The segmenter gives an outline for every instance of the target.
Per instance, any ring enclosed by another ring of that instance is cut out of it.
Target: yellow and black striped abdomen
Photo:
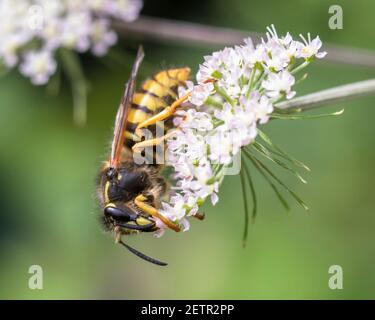
[[[179,68],[177,69],[172,69],[161,71],[158,73],[151,79],[146,80],[142,85],[140,90],[134,94],[131,107],[127,118],[126,137],[126,145],[130,147],[134,144],[135,140],[134,132],[138,124],[146,120],[152,116],[158,113],[171,104],[177,99],[177,90],[179,85],[184,85],[189,76],[190,72],[190,68]],[[148,128],[154,133],[155,129],[155,125]]]

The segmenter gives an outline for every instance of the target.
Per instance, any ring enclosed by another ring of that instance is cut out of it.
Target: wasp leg
[[[158,212],[158,210],[152,206],[144,202],[148,199],[143,195],[139,195],[135,198],[134,202],[140,209],[154,217],[158,218],[159,219],[166,225],[171,229],[177,232],[181,231],[180,227]]]
[[[177,131],[178,130],[171,130],[171,131],[164,135],[160,137],[151,139],[145,140],[141,142],[135,143],[132,148],[133,151],[137,151],[138,149],[153,146],[158,145],[160,144],[167,139]]]
[[[135,133],[139,136],[141,136],[141,129],[150,125],[155,124],[159,121],[162,121],[174,114],[177,108],[178,107],[190,97],[191,93],[191,91],[190,91],[175,101],[169,106],[167,107],[159,113],[138,124],[137,129],[136,127]],[[218,80],[212,78],[204,81],[203,83],[214,83]]]
[[[116,226],[114,229],[115,238],[115,242],[116,244],[121,242],[121,239],[122,235],[121,230],[119,226]]]
[[[188,99],[191,93],[189,92],[177,100],[173,102],[170,106],[167,107],[157,114],[138,124],[137,129],[136,127],[135,133],[139,136],[141,136],[141,129],[150,125],[155,124],[159,121],[162,121],[173,115],[178,107],[184,102]]]

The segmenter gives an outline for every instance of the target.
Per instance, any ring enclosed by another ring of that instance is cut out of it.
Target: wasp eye
[[[110,217],[116,221],[121,221],[126,222],[137,219],[138,215],[138,214],[126,206],[122,207],[122,208],[111,206],[107,206],[104,210],[104,214],[106,217]]]

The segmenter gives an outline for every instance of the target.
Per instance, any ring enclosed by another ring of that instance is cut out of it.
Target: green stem
[[[67,49],[61,48],[59,52],[62,63],[63,70],[70,81],[72,87],[73,99],[73,120],[75,124],[79,126],[83,126],[86,124],[87,112],[87,85],[86,81],[80,61],[78,55],[74,52]]]
[[[293,115],[274,113],[272,113],[270,117],[272,118],[279,119],[291,120],[310,119],[315,119],[320,118],[333,116],[337,116],[343,114],[344,110],[345,109],[342,109],[336,112],[326,114],[308,115],[301,114],[299,115],[291,114]]]
[[[308,171],[312,170],[306,165],[285,152],[277,145],[273,143],[269,136],[259,129],[257,129],[260,138],[271,147],[267,149],[269,150],[269,151],[283,158],[291,163],[295,165],[303,168]],[[271,149],[274,148],[275,150]]]
[[[254,85],[254,88],[259,90],[260,87],[262,82],[266,76],[266,73],[263,71],[261,75],[258,78]]]
[[[218,86],[216,82],[214,85],[214,87],[217,93],[221,96],[229,103],[233,106],[235,103],[235,101],[229,97],[229,96],[224,89]]]
[[[241,185],[243,202],[244,202],[245,221],[244,226],[243,237],[242,242],[244,248],[246,245],[248,233],[249,215],[248,207],[247,194],[246,188],[245,175],[243,170],[241,170],[240,175]]]
[[[291,74],[295,74],[307,67],[310,63],[311,61],[309,60],[307,60],[305,61],[301,64],[291,71]]]
[[[255,157],[256,156],[251,155],[251,156],[256,163],[260,166],[278,183],[298,202],[305,210],[308,210],[309,209],[307,205],[301,200],[299,196],[298,196],[275,175],[270,169]]]
[[[308,183],[306,181],[298,172],[291,168],[283,162],[276,158],[269,152],[267,148],[266,148],[261,144],[255,141],[252,145],[255,150],[269,160],[283,168],[291,173],[304,184]]]
[[[290,210],[289,206],[287,202],[282,195],[278,189],[268,176],[266,175],[264,171],[260,166],[253,158],[251,154],[245,149],[243,149],[244,151],[245,156],[251,161],[254,166],[258,171],[264,178],[269,184],[273,190],[279,200],[285,209],[288,211]]]
[[[245,164],[244,169],[245,173],[249,184],[252,196],[253,204],[252,219],[252,223],[256,222],[255,221],[256,216],[257,212],[257,200],[255,191],[255,187],[249,170],[247,166]]]
[[[252,72],[249,82],[249,86],[246,94],[246,98],[249,98],[253,85],[254,81],[257,68],[256,66],[256,64],[252,70]]]
[[[205,103],[203,104],[208,105],[221,109],[222,109],[223,106],[221,102],[218,101],[211,96],[208,96],[208,97],[205,102]]]

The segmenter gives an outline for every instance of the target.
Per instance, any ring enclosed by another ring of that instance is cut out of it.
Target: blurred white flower
[[[109,21],[105,19],[99,19],[93,23],[92,28],[90,31],[90,36],[92,40],[92,52],[98,56],[102,56],[106,54],[109,48],[117,42],[117,35],[114,31],[110,29]]]
[[[15,66],[19,62],[18,50],[29,41],[28,35],[24,33],[15,33],[13,34],[9,34],[1,36],[0,41],[0,57],[2,58],[4,65],[10,68]]]
[[[28,52],[25,56],[23,61],[20,66],[20,70],[22,74],[30,78],[33,84],[38,85],[42,85],[48,82],[50,75],[54,73],[56,69],[57,64],[53,57],[51,52],[47,50],[42,50],[38,52],[34,51]]]
[[[125,22],[130,22],[135,20],[138,18],[140,10],[141,10],[143,5],[143,1],[141,0],[97,0],[101,5],[97,11],[102,11],[108,14]]]
[[[16,0],[0,0],[0,60],[6,67],[11,68],[20,63],[21,72],[31,78],[34,84],[45,84],[56,68],[49,58],[53,59],[54,51],[61,47],[80,52],[90,50],[94,55],[101,56],[105,55],[110,47],[117,43],[117,36],[110,26],[110,20],[114,18],[127,22],[135,20],[138,16],[143,4],[143,0]],[[39,64],[43,58],[48,66],[46,72],[36,71],[42,68]],[[47,51],[51,51],[47,60]],[[35,67],[30,64],[39,63]],[[23,57],[28,60],[22,62]],[[39,50],[42,54],[36,55]]]
[[[83,11],[72,12],[67,15],[63,22],[60,38],[62,46],[69,49],[74,49],[79,52],[83,52],[87,50],[90,46],[90,40],[89,36],[92,25],[91,16],[89,11],[85,11],[81,10]]]

